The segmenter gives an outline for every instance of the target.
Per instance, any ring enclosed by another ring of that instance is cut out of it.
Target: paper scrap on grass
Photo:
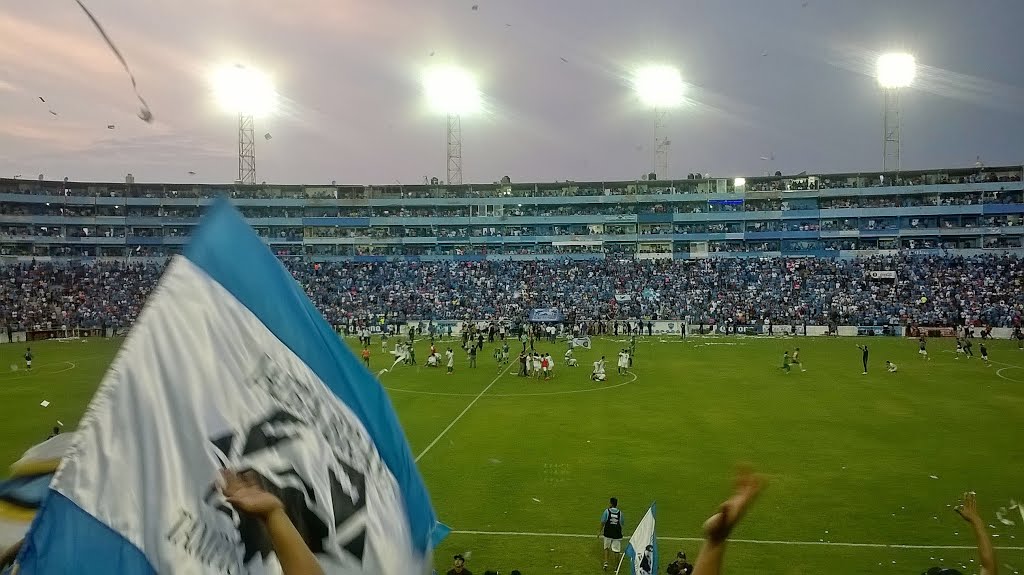
[[[46,400],[43,400],[40,404],[41,406],[45,408],[49,406],[50,404],[50,402]]]

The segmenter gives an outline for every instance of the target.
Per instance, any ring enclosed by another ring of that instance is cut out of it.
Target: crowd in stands
[[[521,318],[532,308],[557,307],[576,319],[689,318],[689,324],[746,324],[768,320],[776,324],[919,325],[961,325],[965,323],[1003,327],[1019,326],[1024,309],[1024,258],[995,254],[968,257],[906,255],[834,260],[773,258],[678,260],[640,260],[636,259],[444,262],[310,263],[294,257],[284,263],[332,325],[360,321],[424,319],[447,320]],[[32,262],[0,266],[0,325],[17,330],[35,329],[123,327],[132,323],[161,275],[162,266],[154,263],[104,262],[84,263]],[[896,282],[869,279],[869,271],[896,271]]]

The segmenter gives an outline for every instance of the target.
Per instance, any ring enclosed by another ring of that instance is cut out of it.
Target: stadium
[[[1024,330],[1024,167],[1019,162],[1020,72],[996,39],[1012,37],[1013,5],[995,18],[944,8],[747,5],[653,2],[644,7],[611,3],[477,4],[299,2],[282,10],[259,3],[153,5],[144,15],[91,0],[73,17],[41,21],[25,6],[0,14],[0,32],[19,47],[0,54],[0,396],[0,574],[79,573],[573,575],[898,573],[1016,575],[1024,566]],[[953,21],[974,44],[928,43]],[[858,107],[877,95],[882,125],[865,128]],[[902,43],[917,42],[949,65],[922,64]]]
[[[369,333],[372,369],[388,390],[437,506],[454,529],[438,556],[472,550],[475,563],[539,571],[589,572],[599,561],[588,523],[577,517],[614,492],[633,518],[654,499],[660,504],[662,544],[696,552],[701,516],[714,507],[735,461],[751,461],[772,478],[764,506],[793,517],[783,524],[754,512],[731,559],[777,573],[794,564],[822,571],[841,558],[855,572],[875,572],[878,563],[970,565],[969,543],[945,503],[964,485],[989,494],[1003,507],[1015,498],[1016,475],[1009,467],[982,463],[1020,456],[1019,422],[1024,357],[1013,337],[1024,308],[1021,253],[1024,210],[1020,167],[908,172],[888,180],[881,174],[617,182],[390,187],[300,186],[203,186],[3,181],[1,190],[4,361],[4,405],[10,407],[3,458],[12,462],[46,430],[47,417],[73,429],[120,343],[155,287],[168,258],[181,252],[214,197],[227,196],[357,354],[361,335]],[[550,381],[519,377],[516,355],[528,345],[555,358]],[[634,366],[601,382],[590,381],[591,363],[632,345]],[[958,358],[952,341],[966,326],[972,338],[990,338],[991,362]],[[530,325],[530,311],[554,307],[557,337],[518,338]],[[452,379],[425,366],[432,346],[458,350]],[[413,329],[420,364],[393,363],[392,345]],[[1006,555],[1021,557],[1015,531],[992,518]],[[470,367],[463,333],[481,328],[478,367]],[[782,371],[782,351],[799,348],[803,372]],[[564,366],[564,349],[583,336],[589,347],[574,350],[581,367]],[[857,345],[867,341],[874,352],[867,376],[861,375]],[[39,358],[31,373],[19,368],[25,345]],[[512,362],[490,359],[503,340],[511,343]],[[918,359],[917,335],[928,336],[931,361]],[[883,368],[884,359],[901,366],[897,374]]]

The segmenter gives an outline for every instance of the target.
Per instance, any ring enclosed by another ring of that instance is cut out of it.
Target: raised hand
[[[764,487],[766,483],[763,477],[754,473],[749,466],[740,466],[737,471],[734,487],[734,493],[731,497],[721,504],[719,511],[705,522],[704,529],[706,537],[713,542],[720,542],[725,540]]]
[[[960,502],[954,509],[962,518],[973,525],[983,522],[977,510],[975,492],[965,492]]]
[[[226,469],[221,471],[223,483],[221,489],[228,501],[237,509],[243,512],[262,517],[266,517],[276,510],[283,509],[283,503],[275,496],[263,489],[258,480],[253,474],[239,474]]]

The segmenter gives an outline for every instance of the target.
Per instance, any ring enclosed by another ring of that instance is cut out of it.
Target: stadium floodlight
[[[683,103],[685,95],[685,86],[681,74],[677,68],[665,65],[649,65],[636,70],[632,81],[634,89],[643,104],[654,108],[663,109],[669,109],[677,107]]]
[[[447,184],[462,184],[462,143],[461,116],[474,114],[482,109],[482,94],[473,75],[462,69],[451,65],[427,69],[423,74],[422,81],[424,96],[428,106],[433,112],[445,115],[447,119]]]
[[[916,62],[914,56],[906,53],[888,53],[879,57],[876,66],[876,74],[879,85],[885,89],[896,89],[909,87],[914,81],[916,74]]]
[[[668,178],[668,162],[671,143],[667,135],[667,118],[669,110],[679,107],[684,103],[686,87],[679,69],[668,65],[648,65],[637,69],[632,76],[632,86],[637,96],[643,104],[653,109],[655,118],[654,172],[657,178],[664,180]]]
[[[740,188],[744,187],[746,183],[745,178],[741,177],[739,177],[734,179],[734,188]]]
[[[265,116],[271,114],[276,108],[278,96],[271,80],[265,73],[237,64],[223,67],[215,71],[213,78],[213,84],[214,94],[219,105],[227,112],[238,113],[255,116]]]
[[[238,181],[247,184],[256,184],[255,161],[254,116],[266,117],[276,110],[278,96],[272,82],[268,76],[254,69],[236,64],[220,68],[213,73],[212,84],[216,101],[225,111],[238,114]]]
[[[883,172],[901,170],[901,121],[900,90],[909,87],[916,77],[916,62],[913,55],[905,53],[889,53],[879,56],[876,65],[876,76],[878,83],[884,90],[883,143]]]

